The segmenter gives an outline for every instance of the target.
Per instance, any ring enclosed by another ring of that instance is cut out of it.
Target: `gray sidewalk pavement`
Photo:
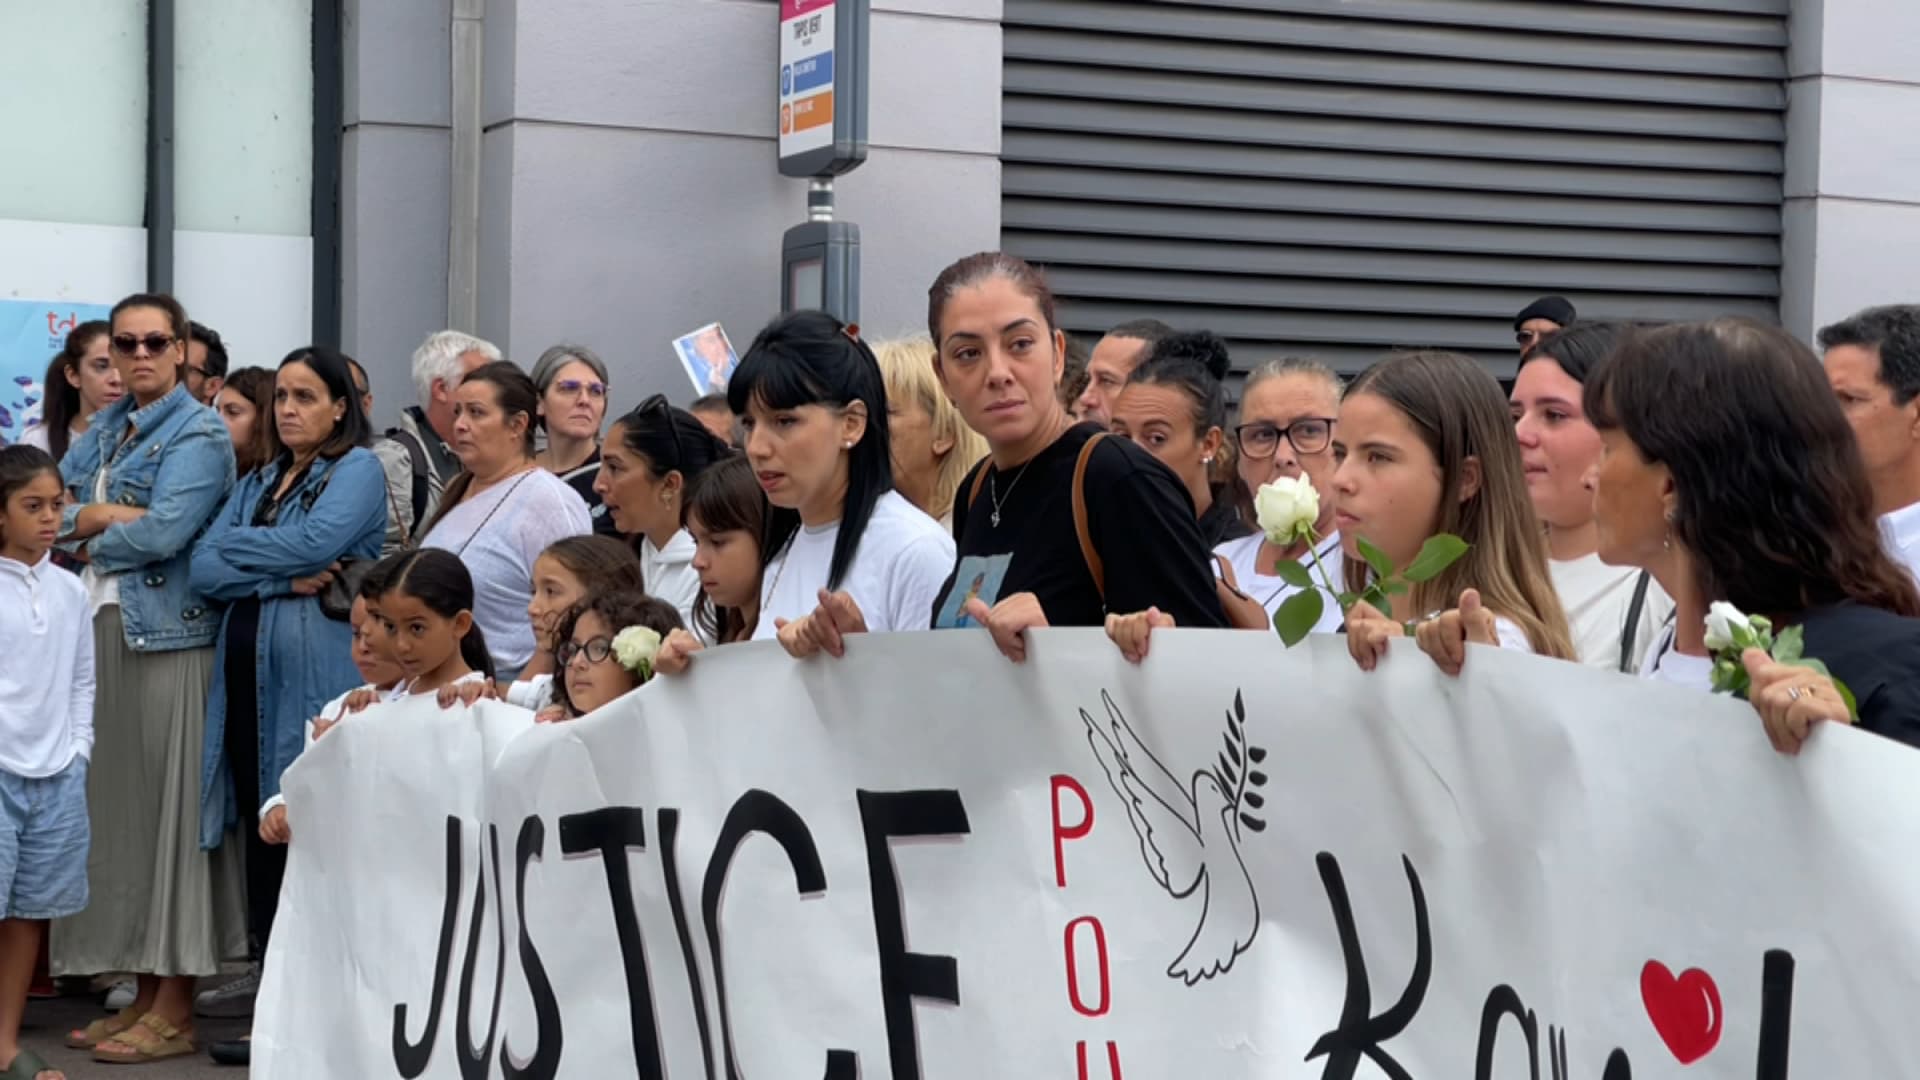
[[[93,1062],[89,1051],[72,1050],[65,1047],[65,1034],[105,1015],[98,995],[29,1002],[22,1031],[24,1045],[64,1071],[69,1080],[94,1080],[111,1077],[133,1080],[240,1080],[248,1074],[244,1068],[215,1065],[203,1050],[207,1043],[245,1035],[250,1024],[246,1020],[196,1020],[196,1039],[202,1048],[197,1054],[158,1063],[135,1066],[120,1066]],[[212,979],[202,985],[218,985]]]

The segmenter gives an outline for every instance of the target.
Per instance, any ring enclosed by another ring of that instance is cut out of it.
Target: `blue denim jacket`
[[[94,501],[95,480],[104,462],[109,471],[107,501],[148,510],[136,521],[114,524],[85,544],[93,569],[118,576],[125,641],[133,651],[172,651],[213,645],[219,622],[219,611],[191,586],[189,564],[194,542],[205,529],[233,485],[235,469],[230,435],[216,413],[194,399],[182,383],[161,399],[139,409],[130,394],[100,411],[61,461],[62,476],[73,498],[63,517],[63,532],[71,532],[81,507]]]
[[[280,776],[304,747],[305,725],[331,700],[362,682],[351,658],[351,627],[322,614],[317,598],[292,593],[291,579],[316,574],[338,559],[369,559],[378,555],[389,523],[384,469],[372,451],[356,447],[332,462],[322,459],[282,498],[275,525],[251,525],[257,504],[281,481],[283,462],[270,463],[243,478],[192,555],[192,587],[215,599],[229,602],[252,596],[262,600],[253,651],[255,700],[249,703],[229,702],[226,689],[227,637],[223,618],[203,744],[200,837],[203,848],[217,848],[229,827],[254,828],[258,806],[238,807],[226,750],[225,724],[231,710],[252,708],[257,736],[258,789],[262,801],[279,792]]]

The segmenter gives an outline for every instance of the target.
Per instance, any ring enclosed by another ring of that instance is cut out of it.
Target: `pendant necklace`
[[[989,490],[992,507],[990,514],[990,526],[997,528],[1001,522],[1003,501],[997,490],[997,478],[998,470],[994,469],[988,474]],[[1033,462],[1031,458],[1018,472],[1009,486],[1008,498]]]

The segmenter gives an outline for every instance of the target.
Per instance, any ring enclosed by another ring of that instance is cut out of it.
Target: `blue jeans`
[[[69,916],[84,910],[88,901],[87,865],[90,840],[89,814],[86,795],[87,759],[76,755],[61,772],[46,778],[24,778],[0,769],[0,919],[44,920]]]

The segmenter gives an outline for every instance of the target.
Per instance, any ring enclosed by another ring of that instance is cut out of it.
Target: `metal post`
[[[451,178],[448,258],[448,327],[469,332],[477,331],[477,292],[482,134],[482,67],[485,0],[454,0],[451,30],[452,107],[451,120]]]
[[[145,219],[147,248],[146,287],[151,292],[171,292],[174,279],[175,188],[174,156],[175,86],[175,0],[149,0],[147,28],[148,48],[147,82],[148,92]]]
[[[312,342],[337,347],[341,338],[341,230],[339,206],[342,160],[343,86],[344,80],[341,0],[312,0],[311,54],[313,79],[311,228],[312,244]]]

